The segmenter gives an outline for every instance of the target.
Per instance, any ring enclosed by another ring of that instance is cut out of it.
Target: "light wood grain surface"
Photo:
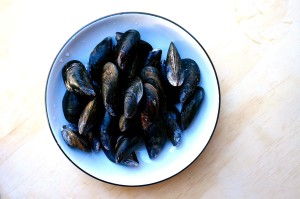
[[[86,1],[79,3],[74,1],[0,0],[0,183],[0,198],[169,198],[300,198],[300,71],[300,0],[236,0],[188,1]],[[45,112],[44,95],[48,72],[57,53],[68,38],[84,25],[100,17],[121,11],[140,11],[154,13],[173,20],[188,30],[200,41],[212,59],[219,78],[221,91],[221,110],[218,125],[210,143],[202,154],[190,167],[171,179],[151,186],[130,188],[111,185],[91,178],[75,167],[62,153],[56,144],[49,129]]]

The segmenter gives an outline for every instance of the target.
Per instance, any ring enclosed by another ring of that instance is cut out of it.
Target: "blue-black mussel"
[[[80,61],[76,60],[72,60],[67,63],[63,66],[62,73],[63,79],[66,87],[68,91],[73,92],[79,95],[90,96],[92,97],[97,95],[96,94],[92,85],[90,77],[85,67]]]
[[[120,39],[119,39],[115,48],[115,57],[116,63],[121,70],[125,70],[133,63],[140,41],[140,33],[136,30],[131,29],[131,30],[126,31],[125,33],[121,35]]]
[[[200,80],[200,72],[199,68],[197,64],[194,60],[187,58],[186,59],[182,59],[182,66],[184,70],[184,81],[180,89],[180,102],[184,102],[183,103],[194,93],[196,89],[199,84]]]
[[[62,105],[64,115],[67,121],[74,124],[78,124],[79,119],[82,112],[89,101],[89,98],[85,97],[86,96],[81,96],[67,90],[66,91],[63,98]]]
[[[88,67],[88,71],[91,77],[94,87],[98,90],[100,89],[101,81],[101,75],[103,66],[108,62],[114,61],[113,60],[113,42],[112,37],[105,37],[100,43],[96,45],[92,52],[90,53]]]
[[[183,130],[187,129],[191,123],[199,109],[201,105],[205,95],[204,90],[202,87],[196,87],[196,91],[194,92],[192,96],[189,97],[187,101],[183,103],[181,113],[181,125]]]

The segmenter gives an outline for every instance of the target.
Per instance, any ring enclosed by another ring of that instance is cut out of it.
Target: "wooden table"
[[[0,0],[0,7],[0,177],[0,198],[89,198],[93,197],[108,198],[300,198],[300,60],[300,0],[231,0],[193,1],[167,1],[163,2],[145,1],[87,1],[83,4],[70,1]],[[171,179],[151,186],[130,188],[111,185],[91,178],[75,167],[62,153],[54,141],[47,123],[44,100],[45,89],[48,72],[57,53],[68,38],[84,25],[100,17],[122,11],[142,11],[161,15],[176,22],[188,30],[200,41],[212,59],[219,78],[222,98],[219,121],[211,141],[200,157],[187,169]]]

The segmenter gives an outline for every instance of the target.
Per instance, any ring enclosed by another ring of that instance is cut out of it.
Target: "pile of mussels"
[[[64,141],[71,147],[78,148],[87,152],[103,150],[108,159],[115,163],[136,167],[139,163],[135,151],[141,144],[145,144],[149,156],[152,160],[157,157],[168,139],[175,147],[180,144],[183,130],[187,129],[199,108],[204,97],[204,89],[199,87],[200,75],[199,67],[195,61],[188,58],[182,59],[175,45],[171,42],[168,49],[166,60],[161,59],[162,49],[155,49],[147,42],[142,40],[139,31],[130,29],[124,33],[117,32],[115,38],[117,42],[114,46],[112,37],[107,37],[96,46],[90,54],[89,61],[87,68],[78,60],[71,60],[63,66],[62,75],[67,90],[62,101],[64,115],[69,124],[63,125],[61,131]],[[179,102],[182,106],[180,113],[175,106]]]

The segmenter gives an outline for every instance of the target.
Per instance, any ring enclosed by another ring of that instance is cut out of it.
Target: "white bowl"
[[[138,186],[147,185],[160,182],[174,176],[192,164],[206,147],[213,133],[217,123],[220,107],[220,91],[217,76],[213,65],[208,55],[202,46],[190,33],[180,26],[170,20],[163,17],[147,13],[133,12],[115,14],[103,17],[88,24],[75,33],[64,45],[56,57],[50,70],[47,82],[45,96],[47,117],[51,131],[56,142],[61,150],[71,162],[88,175],[105,182],[118,185],[131,186]],[[68,123],[64,117],[62,109],[62,100],[66,89],[64,85],[61,73],[63,65],[67,62],[74,59],[80,60],[85,66],[88,62],[89,56],[94,47],[103,39],[107,36],[115,37],[115,32],[124,32],[129,29],[135,29],[139,31],[142,39],[150,43],[155,48],[161,48],[163,52],[162,59],[165,59],[170,42],[174,42],[182,58],[189,58],[193,59],[198,63],[201,73],[200,85],[205,89],[205,97],[201,107],[192,123],[188,129],[184,131],[182,142],[179,147],[175,147],[168,141],[157,158],[153,160],[149,159],[146,149],[143,145],[136,153],[140,163],[138,167],[132,168],[115,164],[111,162],[107,159],[102,151],[98,153],[85,153],[67,146],[62,138],[60,130],[63,125]]]

